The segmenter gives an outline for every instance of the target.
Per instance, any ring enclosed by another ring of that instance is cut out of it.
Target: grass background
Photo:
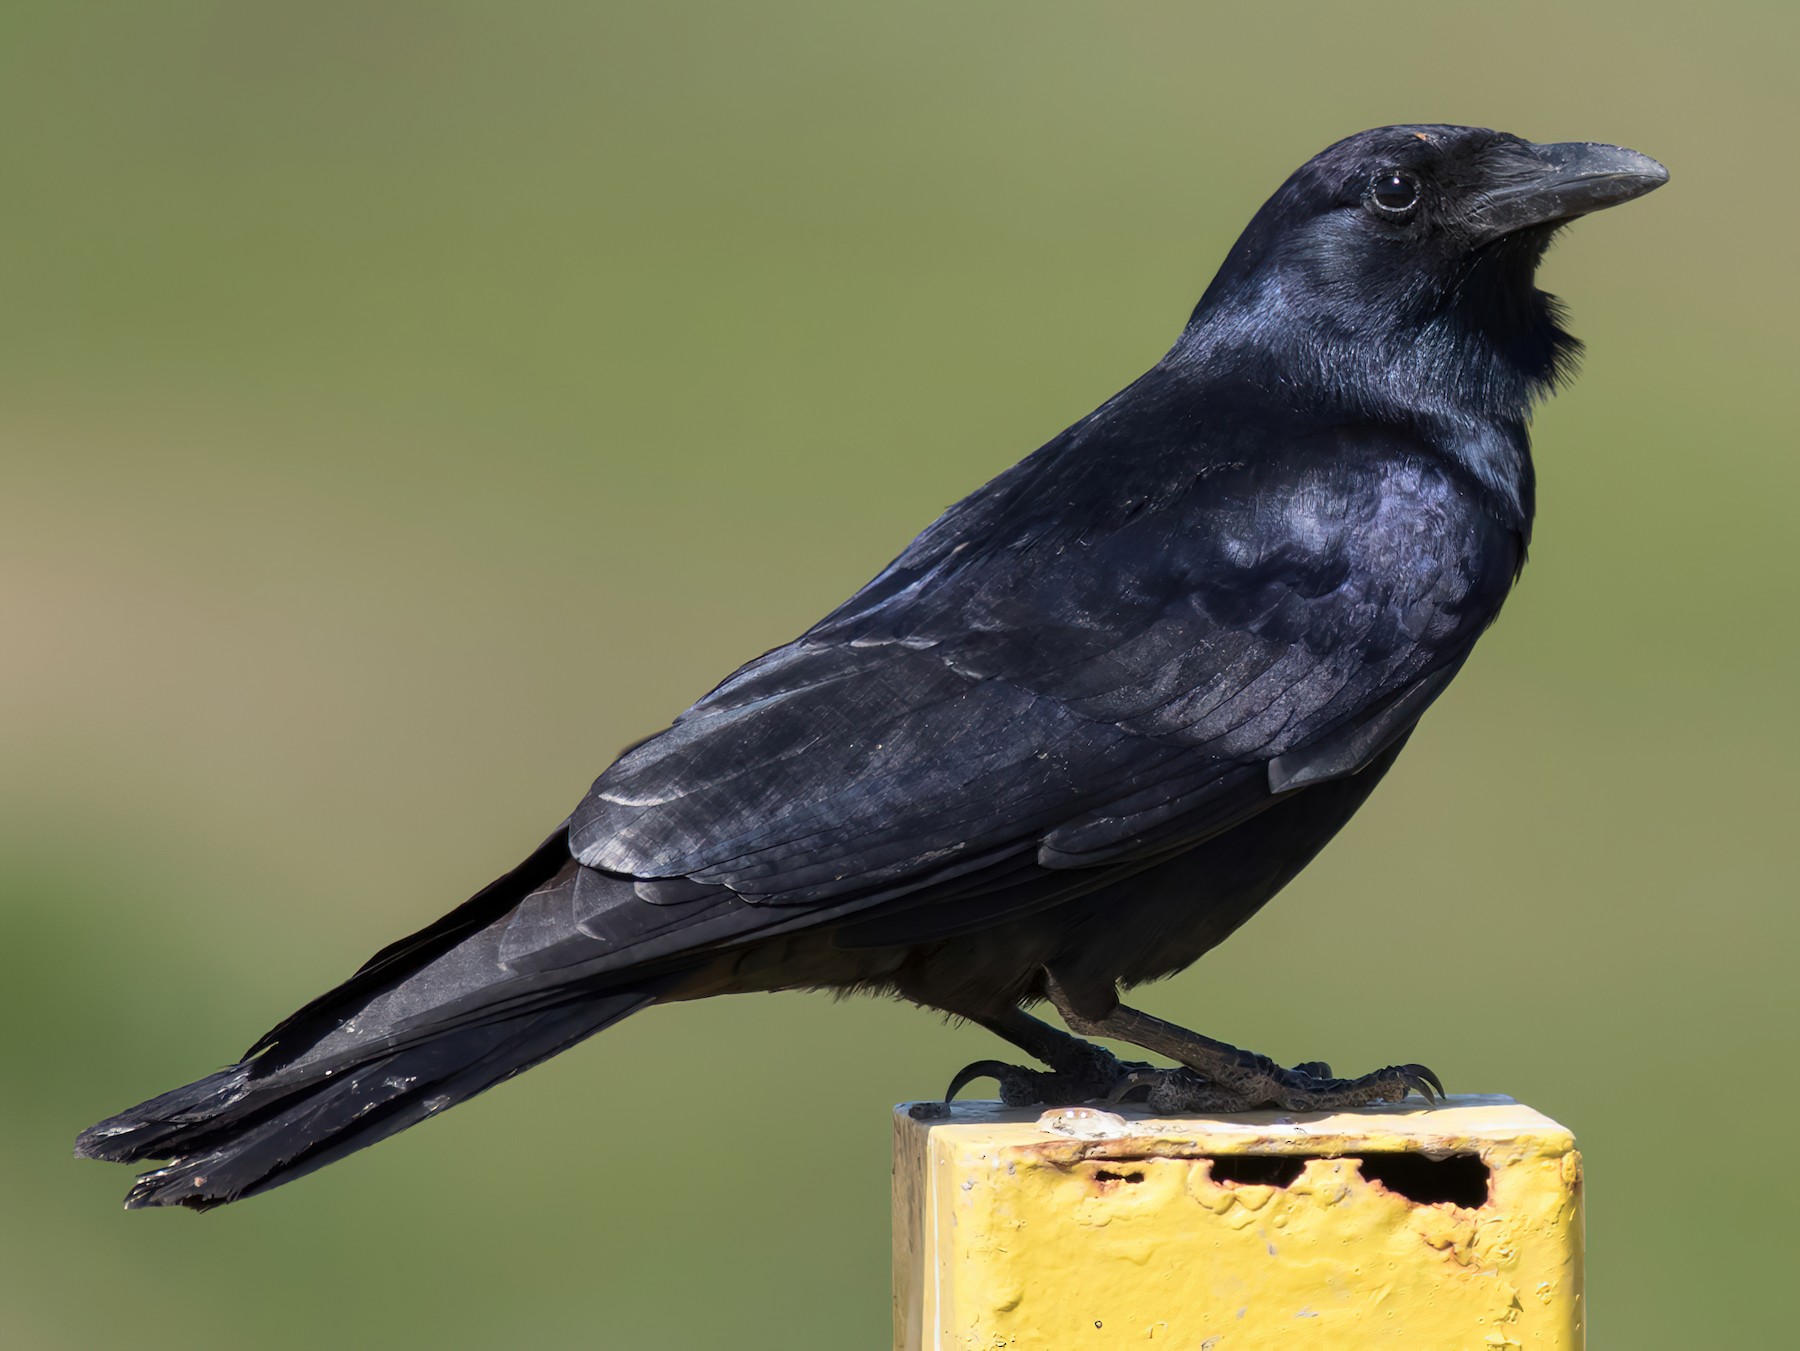
[[[1148,994],[1153,1010],[1286,1059],[1430,1062],[1459,1090],[1508,1091],[1572,1124],[1589,1154],[1591,1299],[1597,1346],[1780,1345],[1788,1336],[1795,1186],[1769,1130],[1794,1108],[1794,614],[1795,82],[1800,10],[1776,3],[1294,7],[1032,4],[89,3],[12,0],[0,9],[0,1012],[0,1341],[11,1347],[866,1347],[887,1338],[887,1110],[991,1045],[904,1007],[785,995],[653,1012],[439,1122],[273,1195],[211,1216],[118,1213],[127,1173],[69,1159],[78,1126],[220,1064],[292,1007],[515,861],[627,741],[657,727],[742,659],[791,636],[876,570],[940,509],[1107,396],[1161,354],[1238,229],[1288,170],[1338,135],[1388,121],[1449,120],[1638,146],[1672,166],[1668,190],[1572,230],[1545,269],[1591,349],[1583,377],[1538,419],[1541,523],[1523,589],[1368,810],[1280,900],[1204,964]]]

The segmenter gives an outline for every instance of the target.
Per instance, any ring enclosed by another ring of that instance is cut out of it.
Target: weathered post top
[[[1230,1351],[1270,1348],[1580,1348],[1583,1344],[1581,1162],[1570,1131],[1530,1108],[1500,1096],[1453,1096],[1437,1107],[1398,1105],[1343,1114],[1253,1113],[1208,1119],[1156,1118],[1128,1109],[1008,1109],[992,1103],[904,1104],[896,1112],[894,1167],[894,1346],[901,1351],[929,1348],[1073,1349],[1144,1345]]]

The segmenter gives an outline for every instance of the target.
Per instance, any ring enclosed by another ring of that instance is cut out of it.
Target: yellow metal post
[[[1089,1108],[1008,1110],[991,1103],[958,1103],[948,1116],[933,1104],[900,1106],[896,1116],[894,1164],[894,1343],[898,1351],[950,1348],[1067,1351],[1145,1345],[1211,1351],[1299,1348],[1493,1351],[1498,1348],[1580,1348],[1583,1344],[1581,1161],[1570,1132],[1537,1112],[1501,1096],[1456,1096],[1434,1109],[1407,1104],[1343,1114],[1256,1113],[1180,1120]]]

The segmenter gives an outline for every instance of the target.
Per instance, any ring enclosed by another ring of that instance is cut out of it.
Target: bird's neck
[[[1256,303],[1201,308],[1164,363],[1199,388],[1254,388],[1287,414],[1322,423],[1373,422],[1400,427],[1461,469],[1473,481],[1496,518],[1528,540],[1535,506],[1535,477],[1530,453],[1529,420],[1533,403],[1550,391],[1570,367],[1580,346],[1560,328],[1554,299],[1526,285],[1522,288],[1464,287],[1446,303],[1416,310],[1395,324],[1391,310],[1366,315],[1264,292]]]

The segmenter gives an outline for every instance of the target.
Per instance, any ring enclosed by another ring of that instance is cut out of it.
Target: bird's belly
[[[1042,968],[1052,967],[1066,986],[1100,990],[1157,980],[1185,968],[1228,937],[1313,859],[1364,802],[1404,746],[1404,736],[1358,774],[1296,791],[1235,827],[1174,858],[1078,898],[993,927],[921,947],[908,955],[900,986],[906,996],[941,1007],[964,1008],[1042,997]]]

